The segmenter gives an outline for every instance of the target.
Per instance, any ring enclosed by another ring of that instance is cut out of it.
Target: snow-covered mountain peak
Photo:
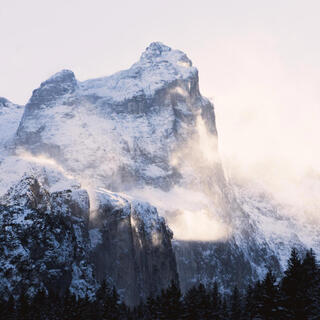
[[[122,71],[110,76],[89,80],[82,82],[80,86],[82,91],[86,94],[109,98],[113,101],[117,102],[141,96],[151,97],[154,93],[179,81],[187,82],[186,86],[192,87],[191,83],[197,82],[198,76],[197,68],[193,67],[191,60],[182,52],[178,50],[174,50],[158,42],[153,42],[143,53],[139,61],[134,64],[127,70]]]
[[[145,63],[146,61],[150,63],[165,63],[173,65],[184,66],[182,67],[188,68],[192,67],[192,63],[185,53],[179,50],[173,50],[169,47],[165,45],[160,42],[152,42],[141,55],[140,63]]]
[[[9,102],[6,98],[2,97],[0,97],[0,108],[7,106],[8,101]]]
[[[31,109],[43,106],[49,106],[53,102],[67,94],[73,93],[77,87],[77,81],[73,72],[69,70],[63,70],[55,74],[45,81],[41,83],[40,87],[38,89],[34,90],[31,98],[28,103]]]
[[[107,77],[78,82],[71,71],[64,70],[56,74],[41,84],[40,88],[36,89],[26,107],[16,135],[16,147],[24,150],[36,156],[43,156],[52,159],[61,165],[65,171],[83,181],[89,180],[90,184],[117,191],[121,191],[152,184],[167,190],[180,181],[183,175],[174,164],[173,158],[177,156],[182,146],[188,144],[190,140],[199,140],[200,136],[197,124],[199,119],[204,123],[204,131],[208,130],[211,137],[216,135],[213,105],[199,94],[197,69],[191,66],[191,62],[183,52],[171,49],[159,43],[153,43],[146,50],[139,61],[129,69]]]
[[[60,71],[51,76],[49,79],[42,83],[42,86],[55,83],[64,84],[64,85],[69,84],[75,84],[76,82],[75,76],[72,70],[64,69]]]
[[[160,42],[152,42],[146,49],[144,53],[142,54],[142,58],[151,58],[155,56],[159,56],[163,54],[161,53],[166,53],[171,51],[173,50],[169,47]]]
[[[8,108],[21,107],[21,106],[16,105],[12,103],[12,102],[7,99],[3,97],[0,97],[0,112],[4,112],[5,108],[8,109]]]

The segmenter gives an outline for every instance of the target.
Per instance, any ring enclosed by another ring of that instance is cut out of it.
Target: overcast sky
[[[137,1],[59,0],[52,1],[40,0],[17,1],[13,0],[0,0],[0,95],[16,103],[25,104],[34,89],[53,73],[65,68],[73,70],[79,80],[107,75],[128,67],[138,59],[141,53],[150,42],[159,41],[186,52],[199,70],[201,91],[205,95],[212,98],[215,104],[220,140],[221,153],[243,172],[250,168],[265,171],[266,165],[272,164],[272,169],[279,168],[298,174],[311,166],[320,167],[319,137],[320,133],[319,81],[320,73],[320,36],[320,1],[268,0],[207,1],[149,0]]]

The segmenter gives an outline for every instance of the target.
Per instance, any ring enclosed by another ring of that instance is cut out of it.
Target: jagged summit
[[[192,67],[192,63],[185,53],[178,50],[173,50],[159,42],[155,42],[150,44],[142,54],[140,60],[134,64],[127,70],[122,71],[110,76],[85,81],[80,84],[81,90],[87,94],[93,94],[98,96],[107,97],[115,101],[120,101],[134,97],[143,95],[148,97],[152,96],[155,92],[177,81],[187,82],[191,83],[197,82],[198,73],[196,68]]]
[[[43,89],[46,88],[54,86],[55,87],[66,88],[64,89],[74,90],[77,84],[77,81],[74,74],[71,70],[67,70],[65,69],[58,72],[56,73],[49,78],[45,81],[41,83],[40,88],[35,90],[33,94],[33,95]],[[62,93],[66,93],[67,91],[68,90],[61,92]]]
[[[159,63],[163,62],[166,63],[179,65],[185,67],[185,68],[192,67],[192,63],[185,53],[179,50],[175,50],[165,45],[160,42],[152,42],[146,49],[142,54],[140,59],[140,63],[146,61],[154,63]]]
[[[0,97],[0,106],[6,106],[6,105],[9,101],[9,100],[3,97]]]
[[[32,96],[29,101],[26,107],[35,108],[39,107],[42,105],[47,106],[58,98],[64,96],[64,95],[73,93],[77,87],[77,81],[73,72],[69,70],[63,70],[55,74],[45,81],[41,83],[40,87],[38,89],[34,90]]]
[[[94,79],[90,79],[82,82],[77,81],[73,72],[69,70],[63,70],[55,74],[45,81],[41,83],[40,87],[34,91],[28,104],[41,105],[50,105],[52,100],[63,95],[72,93],[78,89],[78,95],[84,95],[102,97],[114,102],[118,102],[140,96],[151,97],[155,92],[175,83],[180,82],[185,88],[197,87],[198,79],[198,72],[186,54],[179,50],[174,50],[160,42],[152,42],[142,54],[140,60],[132,65],[128,70],[124,70],[109,76]]]
[[[153,57],[162,55],[163,53],[172,51],[173,50],[169,47],[160,42],[152,42],[146,49],[144,53],[143,53],[141,57],[144,58],[151,58]]]
[[[67,81],[67,82],[71,80],[72,82],[74,78],[75,80],[75,76],[72,70],[64,69],[60,71],[51,76],[49,79],[44,82],[44,83],[48,83],[56,81],[60,81],[64,82]]]
[[[49,86],[57,86],[63,87],[72,91],[76,88],[77,84],[77,80],[72,70],[63,69],[53,75],[45,81],[41,83],[40,88],[43,88]]]
[[[11,101],[4,97],[0,97],[0,108],[15,108],[21,108],[22,106],[12,103]],[[1,113],[1,109],[0,110]]]

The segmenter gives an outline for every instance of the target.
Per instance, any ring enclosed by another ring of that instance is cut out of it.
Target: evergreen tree
[[[5,319],[5,315],[7,306],[7,301],[1,297],[0,298],[0,319],[3,320]]]
[[[204,320],[211,319],[211,311],[210,296],[207,292],[206,288],[205,287],[201,282],[198,286],[197,290],[198,302],[198,309],[199,319]]]
[[[214,320],[218,320],[220,319],[220,315],[222,304],[222,300],[221,295],[219,291],[218,283],[215,281],[212,289],[210,302],[211,308],[210,306],[211,319]]]
[[[146,318],[149,320],[154,320],[158,319],[159,308],[159,304],[157,300],[153,296],[149,296],[146,302]]]
[[[96,317],[94,310],[93,311],[91,300],[90,302],[89,298],[87,294],[84,299],[78,299],[77,304],[78,305],[76,315],[79,320],[91,320],[95,319],[95,315]]]
[[[230,318],[232,320],[240,320],[241,318],[242,312],[241,297],[238,289],[237,286],[235,286],[232,293],[231,298]]]
[[[163,290],[161,295],[159,298],[159,307],[160,305],[159,319],[172,320],[177,320],[181,319],[182,311],[183,310],[182,305],[182,297],[180,289],[178,285],[175,281],[172,280],[170,286],[165,290]]]
[[[141,303],[137,306],[139,307],[134,308],[133,313],[133,319],[136,320],[145,319],[149,319],[147,315],[146,317],[146,308],[144,304],[142,303]],[[159,319],[157,316],[155,319]]]
[[[320,313],[320,281],[319,268],[317,264],[315,255],[312,249],[307,251],[304,259],[301,266],[302,272],[302,278],[301,289],[303,301],[302,300],[303,305],[302,308],[304,309],[306,318],[309,319],[316,319]]]
[[[278,288],[276,284],[276,280],[275,276],[271,270],[269,270],[266,275],[262,283],[261,284],[261,292],[262,294],[261,305],[259,309],[259,312],[262,319],[270,320],[273,319],[279,319],[279,312],[278,308],[279,298]]]
[[[100,286],[96,292],[96,300],[99,302],[103,302],[106,298],[108,294],[108,288],[106,280],[105,279],[101,282]]]
[[[77,314],[77,301],[75,295],[74,295],[69,291],[71,290],[67,290],[63,300],[63,304],[62,309],[63,310],[62,315],[62,319],[67,320],[76,320],[78,315]]]
[[[184,306],[183,319],[197,319],[201,320],[212,319],[217,319],[219,310],[218,309],[220,305],[218,288],[216,284],[210,296],[210,294],[201,282],[196,288],[195,286],[188,290],[184,297]],[[214,312],[217,313],[214,318]]]
[[[253,288],[252,297],[252,314],[251,312],[252,319],[261,318],[261,309],[263,306],[263,288],[262,283],[261,281],[257,281],[254,286]]]
[[[220,314],[220,318],[224,320],[225,319],[229,319],[228,305],[226,296],[224,296],[222,300],[222,302]]]
[[[30,305],[30,310],[31,318],[34,320],[39,320],[44,319],[47,314],[46,305],[47,299],[46,294],[44,290],[39,290],[33,298]]]
[[[30,316],[29,311],[30,311],[29,304],[29,300],[25,290],[23,289],[19,297],[17,305],[18,305],[17,314],[19,320],[30,320]]]
[[[45,306],[44,307],[45,313],[48,319],[55,320],[60,320],[64,318],[64,302],[63,298],[65,297],[60,297],[58,293],[57,292],[53,290],[49,290],[47,297],[47,302]]]
[[[100,283],[100,285],[96,292],[95,297],[96,314],[100,316],[98,317],[102,317],[103,311],[103,306],[104,302],[107,298],[108,287],[105,279]]]
[[[0,319],[3,320],[15,320],[17,317],[16,309],[15,305],[15,301],[12,295],[10,295],[8,301],[2,298],[2,306],[0,315]]]
[[[303,305],[303,301],[304,297],[301,289],[302,283],[302,264],[297,249],[293,248],[289,259],[287,268],[285,271],[285,275],[282,280],[281,289],[281,297],[282,299],[281,304],[281,308],[283,311],[283,317],[286,319],[305,319],[305,311]]]
[[[254,294],[254,290],[252,286],[250,285],[249,285],[246,291],[245,299],[244,304],[244,308],[242,316],[243,320],[249,320],[253,319],[255,311],[255,307]]]
[[[118,320],[120,317],[120,310],[119,306],[120,302],[120,298],[114,286],[112,289],[107,288],[106,295],[103,305],[103,314],[102,319],[109,320]]]
[[[198,296],[197,298],[198,293],[197,288],[194,286],[188,290],[185,295],[183,301],[184,310],[183,313],[183,319],[188,320],[197,319],[198,317]]]

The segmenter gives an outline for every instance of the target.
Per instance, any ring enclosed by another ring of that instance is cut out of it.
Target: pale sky
[[[209,1],[147,0],[137,1],[59,0],[52,1],[40,0],[0,0],[0,95],[16,103],[25,104],[31,95],[33,89],[55,72],[65,68],[73,70],[78,80],[108,75],[125,68],[137,61],[141,53],[150,42],[159,41],[185,52],[199,70],[201,92],[215,103],[222,156],[231,161],[231,165],[246,175],[251,170],[258,178],[261,172],[279,176],[279,171],[298,176],[311,166],[320,169],[319,130],[320,110],[319,102],[320,52],[320,5],[320,1],[268,0]]]

